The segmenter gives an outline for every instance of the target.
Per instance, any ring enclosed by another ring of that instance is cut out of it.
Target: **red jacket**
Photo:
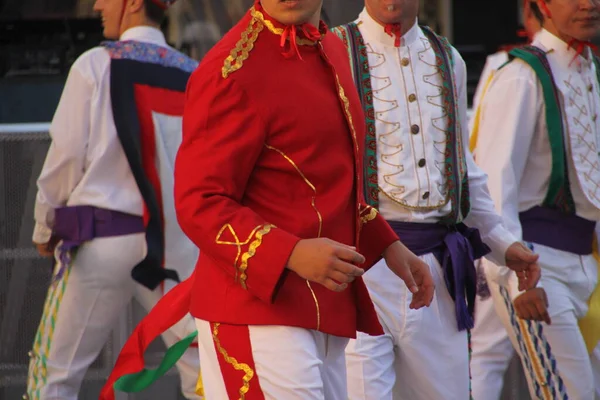
[[[340,40],[323,26],[318,44],[298,36],[298,54],[290,40],[281,42],[285,27],[267,18],[256,5],[206,56],[189,81],[183,127],[183,141],[177,157],[175,171],[175,200],[179,223],[185,232],[201,249],[194,275],[170,291],[138,326],[122,351],[101,398],[113,399],[112,385],[119,376],[144,369],[143,352],[152,340],[190,311],[195,317],[209,321],[233,324],[260,324],[298,326],[344,337],[355,337],[357,330],[372,334],[383,333],[363,280],[357,278],[344,292],[338,293],[304,280],[285,266],[299,239],[324,237],[357,247],[367,260],[363,268],[369,268],[380,258],[383,250],[398,238],[381,216],[362,201],[362,149],[365,139],[365,123],[359,98],[353,82],[347,51]]]
[[[194,317],[209,321],[233,324],[262,324],[297,326],[353,338],[358,330],[373,334],[383,333],[362,279],[357,279],[346,291],[335,293],[318,284],[308,282],[285,268],[291,253],[299,239],[323,237],[357,247],[367,259],[366,268],[371,266],[397,237],[382,218],[360,201],[362,192],[362,160],[365,126],[359,98],[353,83],[347,52],[341,41],[325,29],[319,44],[298,45],[301,60],[294,52],[289,59],[281,54],[292,46],[280,46],[282,26],[275,21],[263,22],[267,16],[256,6],[207,55],[189,81],[184,115],[183,136],[175,167],[175,202],[180,226],[202,251],[196,267],[190,311]],[[252,49],[232,59],[229,55],[239,48]],[[253,46],[244,38],[256,36]]]

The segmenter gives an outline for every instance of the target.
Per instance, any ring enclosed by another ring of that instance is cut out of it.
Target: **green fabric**
[[[197,336],[196,331],[169,348],[158,368],[154,369],[145,369],[138,373],[126,375],[123,376],[114,383],[114,389],[122,392],[131,393],[139,392],[149,387],[171,369],[187,350]]]
[[[523,48],[512,49],[509,54],[520,59],[529,64],[536,74],[542,86],[545,104],[546,113],[546,121],[552,157],[551,173],[548,192],[544,201],[544,205],[552,208],[556,208],[556,200],[562,197],[561,191],[565,188],[566,169],[562,114],[556,93],[556,86],[552,76],[542,62],[539,56]]]
[[[445,225],[454,225],[463,221],[470,211],[470,195],[466,160],[463,139],[458,100],[458,92],[455,81],[454,68],[455,62],[452,47],[446,38],[438,35],[430,28],[422,25],[422,30],[429,40],[436,57],[436,62],[443,81],[442,95],[443,105],[447,115],[445,162],[444,169],[448,193],[451,203],[451,212],[440,220]]]
[[[355,85],[357,87],[366,122],[366,127],[363,160],[363,183],[364,199],[368,205],[377,209],[379,206],[379,194],[377,160],[377,141],[376,136],[375,113],[373,102],[373,98],[367,48],[358,27],[356,23],[353,22],[348,24],[337,27],[332,30],[345,44],[348,54]]]

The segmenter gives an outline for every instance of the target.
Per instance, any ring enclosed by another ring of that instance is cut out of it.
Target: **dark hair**
[[[544,17],[539,7],[535,1],[533,0],[529,0],[529,6],[534,16],[538,21],[542,26],[544,22]]]
[[[144,0],[145,13],[147,18],[151,21],[157,24],[162,24],[166,17],[165,10],[162,8],[152,0]]]

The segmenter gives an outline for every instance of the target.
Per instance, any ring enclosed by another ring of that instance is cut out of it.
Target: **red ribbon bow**
[[[576,53],[572,60],[571,59],[571,63],[579,56],[583,54],[583,53],[588,47],[597,52],[598,48],[596,45],[589,41],[583,41],[576,39],[572,38],[568,43],[568,48],[572,48]]]
[[[314,25],[307,23],[300,25],[292,25],[286,26],[281,36],[280,45],[284,50],[283,55],[287,58],[291,58],[296,54],[301,61],[302,59],[297,42],[298,28],[305,38],[312,41],[318,41],[322,35]],[[286,51],[286,44],[289,38],[290,47]]]
[[[394,23],[396,24],[386,24],[384,29],[386,34],[390,36],[395,38],[394,45],[396,47],[400,47],[401,31],[401,27],[399,23]]]

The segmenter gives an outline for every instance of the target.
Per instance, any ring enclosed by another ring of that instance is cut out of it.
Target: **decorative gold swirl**
[[[220,340],[218,337],[220,323],[215,323],[213,326],[212,336],[216,347],[219,352],[227,363],[232,365],[234,369],[239,371],[243,371],[245,374],[242,380],[244,385],[239,389],[240,399],[238,400],[245,400],[245,396],[248,392],[250,388],[250,382],[254,376],[254,370],[247,364],[238,362],[236,358],[229,356],[228,352],[222,347]]]

